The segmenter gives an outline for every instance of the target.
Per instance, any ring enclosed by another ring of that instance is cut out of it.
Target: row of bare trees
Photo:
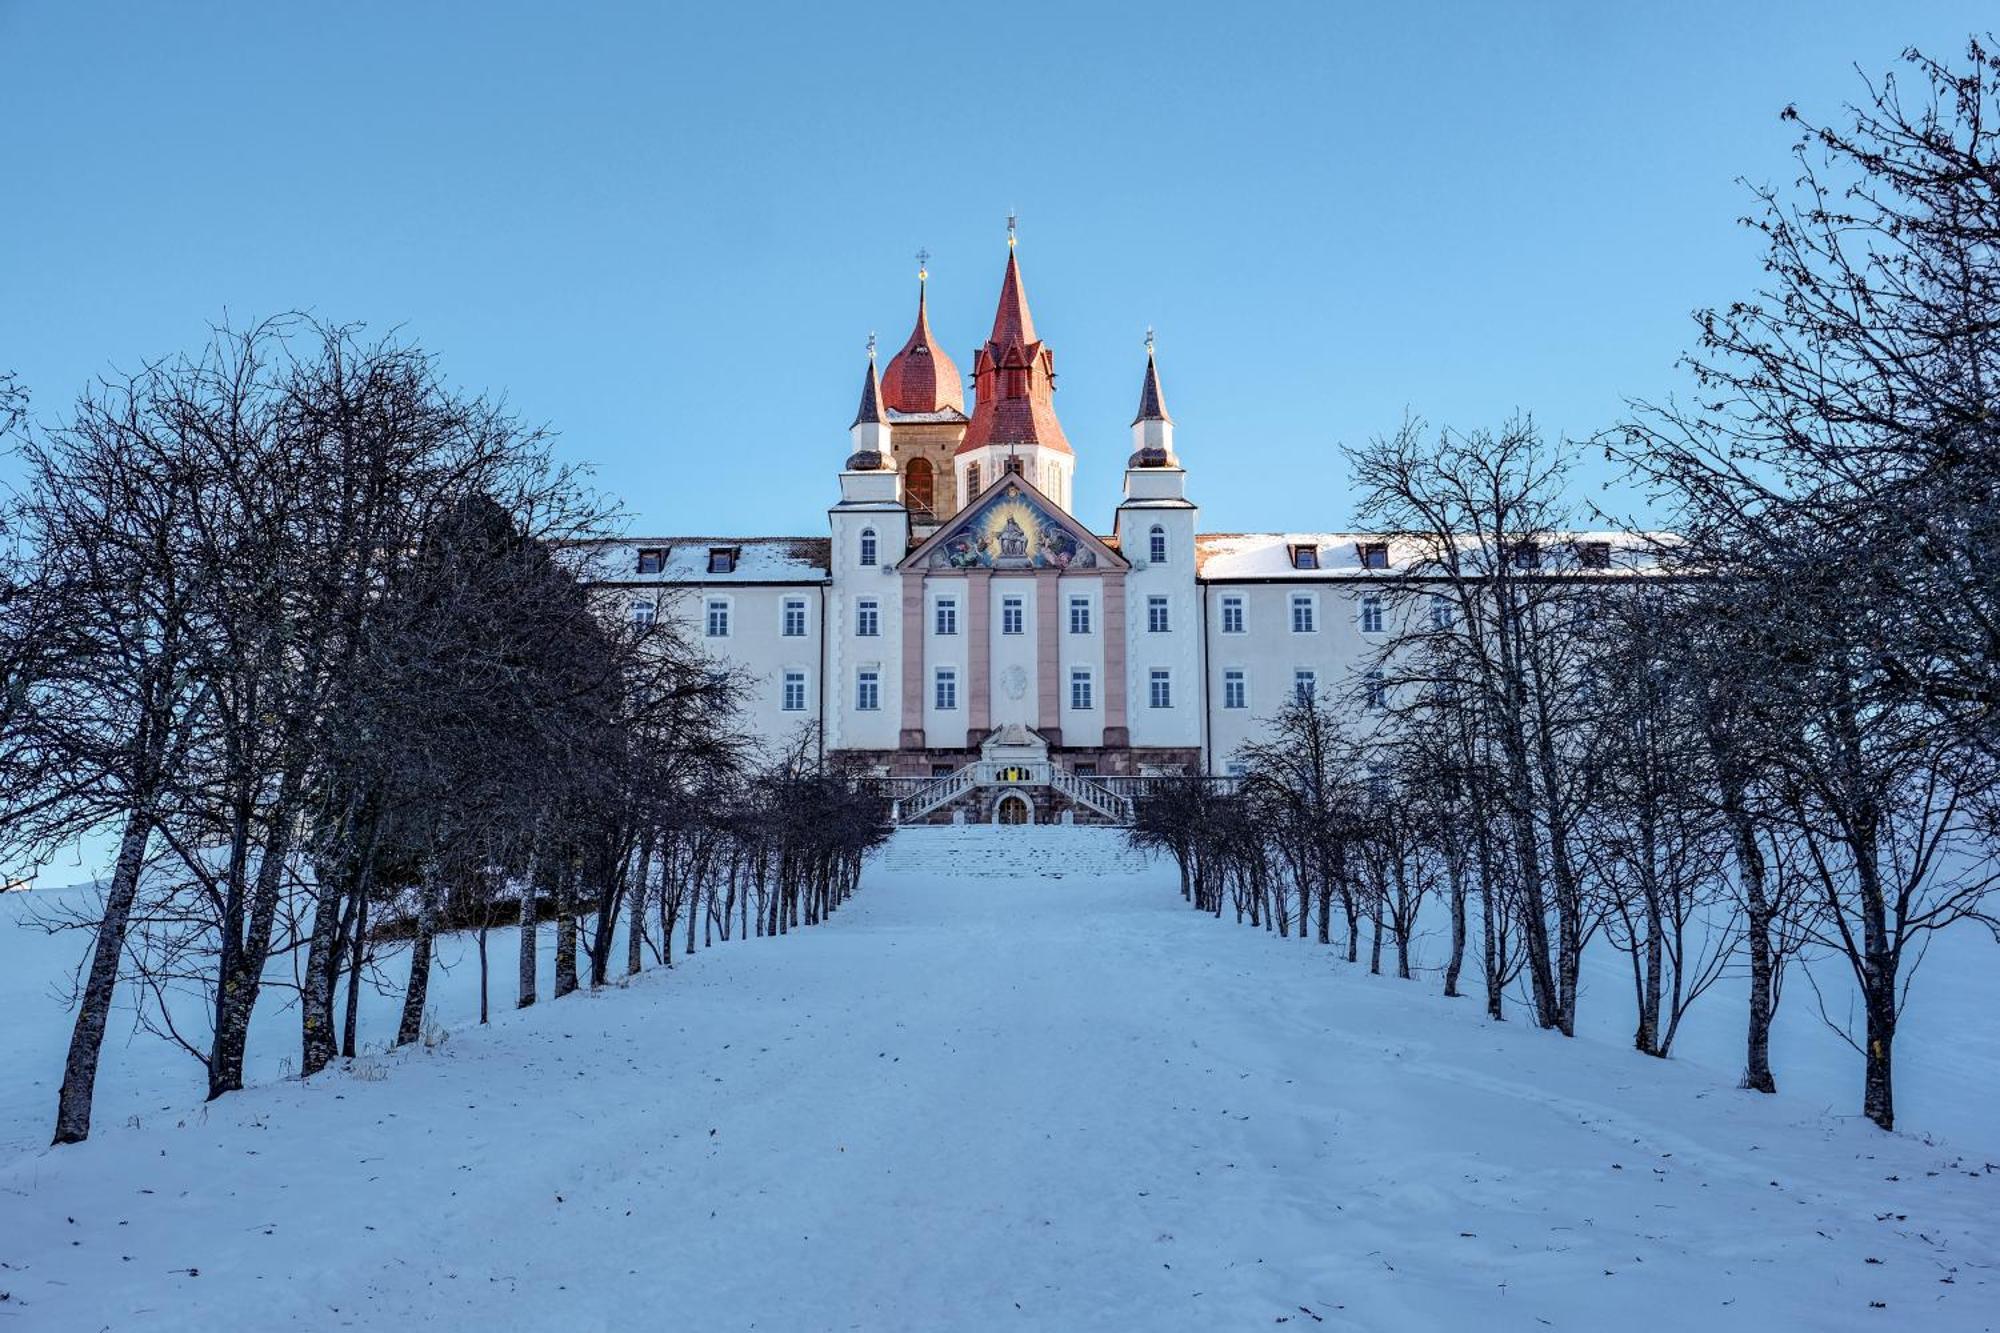
[[[1142,805],[1136,837],[1177,856],[1191,901],[1267,928],[1333,943],[1337,907],[1352,961],[1365,925],[1378,971],[1386,937],[1406,977],[1412,934],[1426,900],[1445,914],[1444,991],[1455,996],[1469,953],[1494,1018],[1518,989],[1539,1026],[1574,1033],[1585,948],[1600,935],[1629,958],[1638,1049],[1666,1056],[1689,1006],[1732,970],[1747,981],[1745,1087],[1775,1091],[1768,1039],[1790,960],[1807,951],[1846,964],[1859,1014],[1814,985],[1821,1013],[1864,1059],[1863,1114],[1891,1128],[1895,1037],[1918,962],[1939,929],[1994,926],[2000,748],[2000,57],[1976,41],[1958,68],[1909,53],[1910,87],[1884,79],[1837,129],[1807,125],[1792,187],[1760,190],[1752,225],[1768,240],[1767,291],[1701,317],[1692,403],[1636,404],[1631,422],[1594,442],[1648,492],[1671,538],[1608,522],[1574,500],[1575,447],[1549,443],[1524,419],[1492,432],[1429,431],[1418,422],[1349,452],[1364,525],[1391,538],[1392,567],[1369,581],[1389,633],[1346,692],[1294,701],[1240,759],[1248,777],[1227,790],[1193,780],[1167,785]]]
[[[737,682],[696,650],[677,616],[626,624],[591,591],[587,553],[611,516],[502,406],[451,391],[419,348],[292,316],[216,336],[202,351],[90,389],[61,423],[21,431],[25,481],[7,502],[0,620],[0,863],[34,862],[108,834],[116,853],[98,901],[55,922],[89,932],[54,1137],[64,1143],[87,1136],[100,1049],[121,986],[146,1023],[204,1064],[211,1098],[242,1087],[252,1018],[267,990],[282,989],[300,1013],[299,1069],[308,1076],[358,1049],[358,1002],[391,938],[409,954],[397,1043],[421,1035],[437,934],[462,927],[478,933],[484,994],[487,931],[504,921],[521,923],[520,1003],[534,1000],[538,919],[554,916],[557,996],[577,988],[579,947],[602,985],[622,920],[633,969],[649,936],[664,962],[674,922],[766,935],[819,919],[850,892],[881,813],[804,741],[782,757],[751,754],[734,711]]]

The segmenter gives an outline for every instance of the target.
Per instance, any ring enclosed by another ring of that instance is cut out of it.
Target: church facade
[[[972,358],[971,409],[960,370],[932,334],[921,274],[916,323],[904,346],[881,368],[871,352],[825,537],[638,537],[604,550],[599,581],[624,613],[640,620],[671,615],[746,681],[748,724],[773,745],[814,727],[814,745],[849,755],[881,780],[899,820],[1122,820],[1143,778],[1169,773],[1230,774],[1234,755],[1296,690],[1355,689],[1366,707],[1368,667],[1385,636],[1386,599],[1370,588],[1390,570],[1390,545],[1363,535],[1328,533],[1203,534],[1149,341],[1119,502],[1102,532],[1073,512],[1074,453],[1055,409],[1053,351],[1037,332],[1011,241],[991,333]]]

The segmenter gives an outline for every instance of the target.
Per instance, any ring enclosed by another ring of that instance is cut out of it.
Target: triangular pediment
[[[964,509],[900,562],[901,569],[1067,569],[1084,570],[1129,568],[1128,562],[1074,520],[1019,473],[1004,473]]]

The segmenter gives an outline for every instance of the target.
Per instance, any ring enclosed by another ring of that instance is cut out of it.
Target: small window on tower
[[[1023,475],[1023,463],[1018,455],[1009,455],[1005,461],[1005,471],[1010,474]]]
[[[982,477],[980,465],[976,462],[968,465],[966,476],[966,492],[965,499],[968,503],[980,493]]]

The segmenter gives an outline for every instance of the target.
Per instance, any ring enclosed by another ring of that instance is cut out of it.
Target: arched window
[[[1150,529],[1149,538],[1148,559],[1151,564],[1164,564],[1167,560],[1167,539],[1163,526],[1155,525]]]
[[[865,567],[877,565],[877,534],[873,528],[865,528],[860,535],[860,564]]]
[[[933,467],[929,460],[920,457],[910,460],[904,472],[904,495],[906,504],[918,517],[929,518],[934,516],[934,478]]]

